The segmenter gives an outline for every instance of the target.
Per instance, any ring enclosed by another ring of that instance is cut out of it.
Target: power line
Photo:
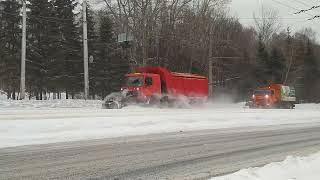
[[[289,18],[285,17],[283,18],[279,17],[281,18],[275,17],[277,18],[273,18],[261,17],[263,16],[262,14],[260,18],[248,18],[244,17],[242,18],[238,18],[239,20],[243,19],[245,20],[264,19],[273,19],[290,20],[305,20],[303,21],[296,21],[295,24],[306,22],[305,19],[306,18]],[[276,0],[271,0],[274,2],[283,6],[287,6],[285,7],[293,9],[295,10],[299,10],[297,8],[290,6],[287,5],[283,3]],[[259,1],[259,8],[261,8],[261,13],[263,13],[263,0],[259,0],[258,3]],[[306,6],[310,6],[304,2],[300,0],[293,0],[295,1]],[[307,14],[312,16],[311,14],[305,13]]]
[[[299,11],[299,9],[283,3],[277,0],[272,0],[272,1],[288,8],[292,9],[296,11]],[[307,11],[304,11],[299,13],[304,13],[308,15],[313,16],[313,18],[309,18],[308,20],[312,20],[313,19],[318,18],[318,17],[311,14],[307,13]],[[300,0],[294,0],[294,1],[304,5],[306,6],[310,6],[304,2]],[[278,18],[276,19],[287,19],[287,20],[291,18]],[[262,0],[259,0],[260,4],[261,2]],[[261,3],[261,8],[263,9],[263,8]],[[300,19],[301,18],[297,18],[296,19]],[[295,19],[296,18],[293,18],[291,19]],[[271,19],[273,18],[268,18]],[[296,14],[295,12],[294,14]]]
[[[46,20],[50,20],[58,22],[63,21],[72,21],[75,19],[60,18],[54,17],[44,16],[28,15],[28,17],[32,17],[28,19],[35,18]],[[1,13],[14,16],[17,16],[17,14],[5,12],[6,11],[2,11]]]
[[[295,11],[299,11],[300,10],[296,8],[289,5],[276,0],[270,0],[285,7],[295,10]],[[302,12],[308,15],[313,16],[313,15],[306,12]]]
[[[74,21],[74,19],[64,19],[52,17],[39,16],[31,15],[30,15],[26,18],[29,20],[34,20],[34,19],[43,21],[52,22],[56,22],[62,24],[71,24],[69,23]],[[13,16],[15,16],[18,14],[9,13],[5,12],[1,12],[1,13]]]
[[[250,20],[259,19],[275,19],[290,20],[305,20],[305,18],[296,18],[282,17],[284,18],[278,17],[280,18],[276,17],[275,18],[261,17],[257,17],[253,18],[243,17],[239,17],[235,19],[246,19]]]
[[[320,5],[316,6],[312,6],[311,8],[307,9],[301,10],[293,14],[299,14],[304,13],[310,11],[314,9],[320,8]]]
[[[310,5],[304,2],[305,1],[297,0],[292,0],[298,3],[306,6],[307,7],[311,6]]]
[[[317,15],[313,17],[308,19],[309,20],[313,20],[319,18],[320,18],[320,15]]]
[[[51,20],[62,21],[72,21],[75,19],[60,18],[54,17],[44,16],[40,16],[30,15],[28,16],[35,17],[45,19]]]
[[[304,21],[297,21],[290,23],[289,23],[286,25],[294,26],[298,24],[302,24],[310,22],[311,21],[302,20]]]
[[[292,9],[296,9],[295,10],[300,12],[296,13],[293,14],[297,14],[304,13],[313,17],[310,18],[306,20],[313,20],[317,18],[320,18],[320,16],[318,15],[313,15],[308,13],[308,11],[312,10],[313,9],[319,8],[320,6],[314,6],[308,10],[300,10],[291,6],[286,5],[276,0],[272,0],[272,1],[282,5],[286,7],[288,7]]]

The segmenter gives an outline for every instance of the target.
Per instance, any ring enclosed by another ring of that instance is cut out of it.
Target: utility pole
[[[286,71],[285,79],[283,83],[285,86],[286,84],[289,76],[289,72],[290,73],[293,61],[293,47],[291,43],[291,49],[290,47],[291,50],[290,55],[290,59],[289,64],[287,68],[287,73]]]
[[[25,76],[26,70],[25,72],[26,64],[26,15],[26,1],[24,0],[22,0],[23,6],[23,14],[22,31],[22,45],[21,62],[21,75],[20,94],[20,98],[21,100],[25,99],[25,80],[26,80]]]
[[[83,9],[82,7],[83,15],[83,40],[84,58],[84,80],[85,88],[84,86],[85,97],[86,101],[89,97],[89,75],[88,68],[89,70],[88,59],[88,45],[87,28],[87,0],[83,0]]]
[[[290,57],[289,61],[287,65],[287,69],[285,75],[285,76],[283,84],[286,84],[288,79],[289,73],[290,73],[293,60],[293,46],[291,37],[290,32],[291,34],[290,29],[288,26],[287,31],[288,40],[287,38],[288,43],[287,41],[288,45],[287,44],[288,48],[287,46],[288,50],[288,54]]]
[[[210,25],[209,36],[209,46],[208,61],[209,65],[208,65],[209,67],[208,72],[209,70],[208,74],[209,78],[209,98],[211,98],[213,94],[213,59],[212,54],[213,54],[212,50],[213,46],[212,31],[212,25]]]

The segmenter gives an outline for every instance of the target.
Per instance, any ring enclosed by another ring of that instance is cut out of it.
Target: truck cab
[[[146,73],[134,73],[130,74],[127,74],[124,86],[120,90],[125,93],[127,98],[132,102],[133,101],[141,102],[146,103],[144,102],[149,101],[152,96],[156,96],[161,94],[161,82],[160,77],[158,74]]]
[[[265,107],[270,106],[276,102],[277,98],[275,96],[275,90],[271,89],[257,89],[253,92],[252,99],[255,106],[261,106]]]

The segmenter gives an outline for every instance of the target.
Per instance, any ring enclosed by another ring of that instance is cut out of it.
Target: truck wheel
[[[160,100],[160,106],[161,108],[165,107],[169,107],[169,99],[166,95],[164,98],[163,96]]]
[[[289,108],[294,109],[295,109],[295,104],[291,103],[291,107]]]
[[[293,109],[294,107],[295,106],[291,103],[286,103],[284,106],[285,109]]]
[[[283,107],[284,106],[280,103],[277,103],[273,106],[277,109],[282,109]]]
[[[149,96],[149,104],[152,105],[159,105],[160,103],[160,99],[159,98],[155,96],[151,96],[150,98]]]
[[[108,105],[104,105],[104,108],[107,109],[121,109],[122,108],[121,103],[117,102],[114,102],[110,103]]]

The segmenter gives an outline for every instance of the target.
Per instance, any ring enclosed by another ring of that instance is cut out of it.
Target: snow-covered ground
[[[98,109],[102,107],[102,101],[98,101],[88,100],[89,101],[81,100],[48,100],[44,101],[30,100],[21,101],[13,100],[6,100],[6,96],[4,100],[3,96],[2,100],[0,97],[0,112],[5,111],[16,110],[20,110],[41,109],[52,109],[50,110],[57,109],[80,108],[83,109]]]
[[[213,104],[202,107],[191,109],[169,109],[130,107],[120,110],[109,110],[101,109],[101,101],[66,100],[60,101],[56,100],[46,101],[14,101],[0,100],[0,147],[8,147],[33,144],[42,144],[60,142],[95,139],[136,135],[142,135],[156,133],[187,131],[209,129],[214,129],[238,127],[292,124],[320,123],[320,105],[312,104],[300,105],[294,110],[270,110],[257,109],[255,110],[243,108],[243,104]]]
[[[319,153],[312,155],[308,157],[293,157],[291,156],[282,162],[278,162],[272,163],[260,168],[254,168],[244,169],[237,172],[233,174],[220,177],[213,178],[210,180],[320,180],[320,151]]]

